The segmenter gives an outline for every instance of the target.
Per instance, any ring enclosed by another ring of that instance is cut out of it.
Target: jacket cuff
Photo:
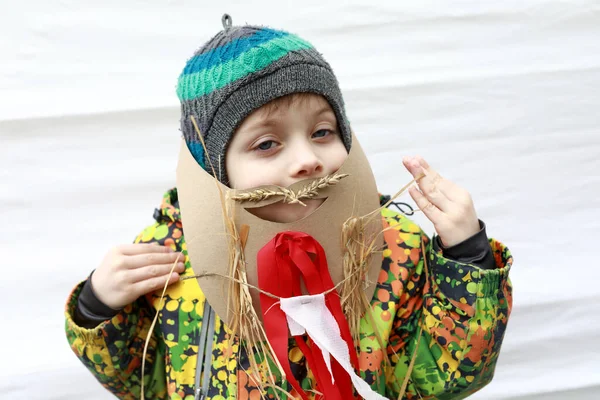
[[[81,338],[82,343],[89,344],[100,345],[104,345],[102,330],[106,326],[106,321],[92,326],[86,324],[82,325],[76,321],[77,307],[80,294],[86,281],[82,281],[73,290],[69,297],[65,306],[65,327],[68,339],[71,335],[73,337],[69,339]]]
[[[494,261],[494,269],[483,269],[471,263],[458,262],[447,258],[443,255],[441,250],[431,252],[428,256],[428,262],[433,282],[447,298],[453,299],[465,304],[472,304],[477,298],[494,297],[507,285],[509,273],[513,262],[513,258],[508,248],[504,244],[492,238],[489,243]],[[432,246],[436,247],[434,241]]]
[[[120,310],[116,310],[103,303],[97,296],[94,291],[91,279],[94,272],[92,272],[82,287],[73,316],[74,322],[83,327],[90,329],[94,328],[103,322],[109,320],[119,313]]]
[[[447,248],[443,246],[439,236],[436,236],[434,243],[434,249],[437,251],[441,250],[445,257],[454,261],[471,264],[483,269],[495,269],[495,262],[490,244],[486,232],[486,227],[483,221],[479,220],[480,231],[469,238],[453,246]]]

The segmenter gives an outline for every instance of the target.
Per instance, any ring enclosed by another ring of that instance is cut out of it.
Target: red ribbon
[[[308,234],[288,231],[280,233],[259,251],[257,256],[258,288],[282,298],[301,296],[301,277],[310,295],[324,293],[334,287],[328,268],[325,252],[320,244]],[[330,359],[335,384],[333,384],[321,351],[315,343],[307,343],[302,334],[294,337],[317,381],[317,387],[326,400],[340,400],[355,399],[352,383],[349,375],[335,359]],[[277,300],[261,293],[260,299],[266,335],[287,377],[288,381],[304,400],[308,400],[308,396],[302,389],[292,373],[288,356],[288,327],[286,315],[281,309]],[[334,290],[325,295],[325,304],[334,317],[339,327],[343,340],[347,343],[351,362],[354,368],[358,370],[358,359],[349,328],[343,312],[337,291]]]

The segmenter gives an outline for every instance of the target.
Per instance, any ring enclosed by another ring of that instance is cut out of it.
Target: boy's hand
[[[411,196],[425,215],[433,224],[444,246],[448,248],[461,242],[476,234],[480,229],[479,223],[470,194],[464,189],[445,179],[432,169],[421,156],[414,157],[404,157],[403,164],[416,179],[422,174],[425,174],[418,182],[418,190],[414,185],[408,190]]]
[[[183,272],[185,268],[183,254],[173,251],[168,247],[155,244],[129,244],[115,247],[108,252],[101,264],[92,275],[92,286],[98,299],[108,306],[114,309],[119,309],[131,303],[143,295],[164,287],[168,278],[169,285],[179,280],[179,273]],[[171,268],[179,255],[179,260],[174,272],[170,274]]]

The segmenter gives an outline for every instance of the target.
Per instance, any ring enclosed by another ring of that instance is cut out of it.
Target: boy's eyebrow
[[[279,118],[275,115],[268,115],[263,117],[263,119],[252,126],[251,129],[268,128],[276,127],[279,123]],[[331,113],[335,118],[335,114],[331,107],[327,105],[323,105],[315,111],[315,115],[319,116],[326,113]]]
[[[270,116],[268,116],[263,119],[252,126],[251,129],[256,129],[266,127],[270,128],[271,127],[275,127],[278,125],[277,118]]]
[[[324,105],[318,109],[316,113],[318,115],[320,115],[326,113],[331,113],[335,115],[335,114],[331,108],[331,107],[327,105]]]

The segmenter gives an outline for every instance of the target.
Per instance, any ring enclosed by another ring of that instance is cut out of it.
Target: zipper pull
[[[195,393],[195,400],[203,400],[205,399],[205,395],[202,392],[201,388],[196,388]]]

